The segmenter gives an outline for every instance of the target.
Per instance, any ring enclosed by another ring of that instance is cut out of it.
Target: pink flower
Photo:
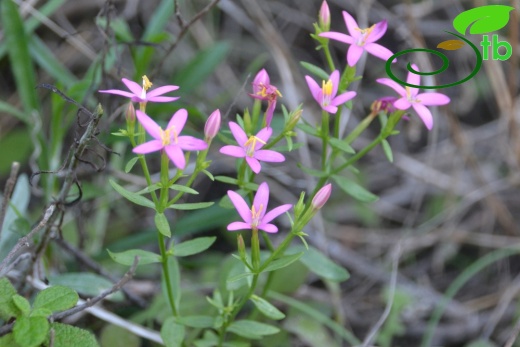
[[[141,86],[136,82],[123,78],[122,81],[127,87],[131,91],[129,92],[121,90],[112,89],[110,90],[100,90],[99,93],[106,93],[119,95],[130,98],[134,102],[144,103],[149,102],[170,102],[179,99],[179,97],[174,97],[160,96],[166,93],[179,89],[179,87],[174,85],[168,85],[157,88],[149,92],[146,91],[153,85],[148,79],[146,75],[143,76],[143,85]]]
[[[272,128],[264,128],[259,131],[256,136],[250,136],[248,139],[246,134],[238,124],[233,122],[229,122],[229,126],[232,133],[239,146],[228,145],[221,148],[220,153],[239,158],[244,158],[254,173],[258,174],[262,168],[259,161],[272,162],[283,162],[286,158],[281,154],[272,150],[260,150],[267,142],[272,134]]]
[[[396,110],[393,104],[398,98],[391,96],[386,96],[377,99],[372,103],[370,107],[371,111],[375,114],[377,114],[380,112],[388,113],[392,113]]]
[[[205,140],[206,142],[210,142],[217,134],[220,129],[221,121],[221,115],[219,110],[217,108],[208,118],[208,119],[205,124],[204,132],[205,136]]]
[[[268,107],[265,113],[267,127],[270,127],[271,122],[276,105],[277,97],[283,97],[278,88],[270,84],[270,79],[268,74],[265,69],[258,72],[254,79],[252,83],[253,90],[253,94],[248,94],[252,97],[261,100],[268,100]]]
[[[318,84],[309,76],[305,76],[309,88],[314,98],[318,103],[322,109],[330,113],[334,114],[338,111],[338,106],[343,104],[356,96],[356,92],[351,91],[343,93],[337,96],[336,96],[338,89],[340,77],[339,71],[335,70],[330,76],[327,81],[322,81],[322,87],[320,88]]]
[[[228,191],[228,195],[240,216],[243,220],[243,222],[232,222],[227,227],[227,231],[233,231],[247,229],[251,229],[262,230],[269,233],[276,233],[279,229],[274,225],[269,223],[275,218],[289,210],[293,206],[290,204],[281,205],[266,213],[269,197],[269,188],[266,182],[263,182],[259,187],[255,196],[251,209],[242,197],[234,191]]]
[[[339,32],[326,32],[319,34],[319,36],[339,41],[345,43],[350,44],[347,54],[347,59],[348,65],[353,66],[358,62],[364,50],[373,55],[386,61],[394,54],[389,50],[381,45],[374,43],[384,35],[387,29],[387,21],[385,20],[377,23],[368,28],[360,29],[355,19],[347,12],[343,11],[343,16],[350,36]]]
[[[314,209],[321,209],[328,200],[331,194],[332,187],[330,183],[323,187],[317,192],[312,201],[311,204]]]
[[[426,106],[446,105],[450,102],[450,98],[444,94],[432,92],[418,94],[419,88],[407,87],[409,86],[404,87],[391,79],[387,78],[381,78],[376,80],[377,82],[388,86],[395,90],[401,97],[393,103],[394,107],[401,110],[406,110],[412,107],[417,113],[429,131],[431,130],[433,125],[433,119],[431,113]],[[407,76],[407,83],[415,85],[420,85],[420,75],[409,72]],[[412,63],[412,67],[415,71],[419,71],[418,67]]]
[[[139,110],[136,111],[137,118],[143,127],[154,139],[137,146],[133,150],[134,153],[141,154],[145,154],[161,150],[164,150],[173,163],[180,169],[184,169],[186,165],[183,150],[192,151],[203,150],[207,148],[207,144],[202,140],[189,136],[179,136],[186,123],[188,115],[186,109],[179,109],[172,117],[164,131],[159,125],[143,112]]]

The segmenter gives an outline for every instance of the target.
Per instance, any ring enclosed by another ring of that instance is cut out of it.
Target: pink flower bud
[[[129,102],[128,105],[125,116],[126,120],[131,124],[132,124],[135,122],[136,118],[136,114],[133,102]]]
[[[331,182],[320,189],[316,194],[313,199],[311,204],[314,210],[315,209],[321,209],[328,200],[331,194],[332,187],[331,186]]]
[[[320,27],[323,31],[327,31],[330,29],[331,17],[329,7],[326,1],[324,0],[321,6],[319,13],[319,23]]]
[[[210,142],[217,134],[220,128],[221,122],[221,118],[220,111],[217,109],[210,115],[205,125],[204,134],[205,132],[205,140],[206,142]]]

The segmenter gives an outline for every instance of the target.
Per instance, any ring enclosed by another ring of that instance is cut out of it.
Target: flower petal
[[[275,225],[271,224],[261,224],[256,227],[260,230],[262,230],[268,233],[274,233],[278,232],[278,228]]]
[[[377,81],[375,82],[388,86],[396,91],[400,96],[405,97],[407,96],[405,88],[393,80],[388,78],[380,78],[375,80]]]
[[[147,94],[146,100],[152,102],[171,102],[179,99],[181,97],[173,97],[163,96],[159,96],[149,97]]]
[[[255,90],[256,89],[254,88],[262,84],[266,86],[269,85],[270,85],[270,78],[266,70],[264,68],[258,72],[253,81],[253,89],[255,93],[259,91],[261,89]]]
[[[347,28],[351,36],[355,39],[361,35],[360,31],[359,30],[359,26],[355,19],[346,11],[342,11],[343,17]]]
[[[267,143],[272,134],[272,128],[268,127],[264,128],[262,128],[256,135],[258,138]],[[255,145],[255,150],[257,150],[261,149],[264,145],[264,143],[258,142],[256,146]]]
[[[179,146],[175,145],[169,145],[164,147],[166,153],[170,159],[171,159],[175,166],[182,170],[184,169],[186,165],[186,161],[182,150]]]
[[[125,91],[113,89],[109,90],[99,90],[100,93],[107,93],[112,94],[119,95],[130,98],[134,97],[135,95],[132,93]]]
[[[329,78],[331,80],[333,88],[331,96],[333,99],[336,95],[338,90],[340,79],[340,75],[338,70],[336,70],[332,72]]]
[[[445,105],[450,102],[450,98],[444,94],[433,92],[429,93],[422,93],[417,95],[415,99],[420,100],[420,103],[427,106]]]
[[[235,208],[245,223],[251,224],[252,220],[251,210],[245,200],[237,193],[233,191],[230,190],[227,192],[228,196],[235,207]]]
[[[254,173],[257,174],[260,172],[261,168],[261,166],[258,160],[254,158],[247,156],[245,156],[246,161]]]
[[[349,100],[350,100],[355,97],[357,93],[352,91],[348,91],[346,92],[341,94],[336,97],[332,100],[331,101],[331,105],[334,106],[338,106],[342,105]]]
[[[393,106],[398,109],[401,110],[405,110],[411,107],[412,105],[406,97],[401,97],[393,103]]]
[[[169,129],[174,127],[176,132],[177,132],[177,135],[180,134],[186,123],[188,116],[187,110],[185,109],[179,109],[178,111],[173,114],[167,126],[168,130]]]
[[[347,52],[347,62],[349,66],[355,66],[356,64],[359,60],[364,50],[363,48],[355,44],[354,44],[349,47],[349,48]]]
[[[232,222],[227,226],[227,230],[229,231],[233,231],[242,230],[252,229],[251,225],[243,222]]]
[[[138,84],[138,83],[125,78],[122,78],[122,81],[133,94],[139,97],[140,97],[143,89],[142,86]]]
[[[268,104],[268,108],[267,108],[265,113],[266,125],[269,129],[273,116],[276,105],[276,99],[273,100],[269,100]]]
[[[154,97],[179,89],[179,86],[171,85],[166,85],[154,89],[148,92],[147,93],[147,99],[151,98],[149,97]]]
[[[355,44],[355,39],[352,37],[348,35],[342,33],[336,32],[323,32],[318,35],[318,36],[335,40],[345,43],[350,44]]]
[[[410,72],[408,72],[407,78],[406,82],[410,84],[416,85],[420,85],[420,79],[421,79],[420,75]],[[414,100],[415,98],[418,93],[419,89],[416,87],[409,87],[410,95]],[[410,66],[416,71],[420,71],[417,65],[413,64]]]
[[[268,183],[264,182],[262,183],[261,183],[256,193],[254,198],[253,205],[255,207],[256,211],[260,211],[260,216],[259,220],[261,221],[266,213],[266,210],[268,206],[269,198],[269,188]]]
[[[364,46],[366,51],[375,56],[385,61],[389,59],[393,54],[389,49],[378,44],[374,43],[368,43]],[[395,58],[393,62],[397,62]]]
[[[244,148],[237,146],[229,145],[225,145],[227,146],[223,146],[220,150],[220,153],[234,157],[241,158],[245,157],[246,155]]]
[[[200,139],[190,136],[180,136],[179,135],[177,144],[181,149],[189,151],[196,151],[205,150],[208,146],[206,142]]]
[[[139,110],[136,111],[136,116],[139,121],[143,127],[153,138],[157,140],[161,140],[161,127],[153,120],[147,115],[143,112]]]
[[[322,109],[326,111],[331,114],[336,114],[338,110],[338,107],[334,106],[330,104],[327,106],[323,106],[322,104]]]
[[[293,206],[290,204],[286,204],[277,207],[273,209],[267,213],[265,215],[262,219],[262,224],[264,223],[268,223],[274,219],[275,218],[289,210]]]
[[[246,134],[244,131],[237,123],[233,122],[229,122],[229,127],[232,133],[232,134],[239,145],[242,146],[246,143],[248,139]]]
[[[314,99],[319,103],[322,101],[318,98],[319,94],[322,90],[321,88],[315,80],[309,76],[305,76],[306,81],[309,88]]]
[[[417,103],[413,103],[412,106],[427,128],[429,130],[431,130],[433,126],[433,118],[431,113],[429,109],[425,106],[421,104]]]
[[[378,40],[386,33],[387,29],[387,22],[388,21],[384,20],[383,21],[376,23],[374,28],[370,34],[367,39],[367,43],[372,43]]]
[[[259,150],[255,152],[254,157],[258,160],[266,162],[281,162],[285,161],[285,157],[281,154],[275,151],[271,150]]]
[[[153,152],[158,151],[164,148],[164,145],[163,145],[161,140],[151,140],[135,147],[133,150],[134,153],[141,154],[145,154]]]

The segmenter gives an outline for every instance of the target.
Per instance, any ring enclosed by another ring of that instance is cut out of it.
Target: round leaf
[[[42,308],[47,309],[51,311],[62,311],[71,308],[75,306],[78,300],[78,295],[73,289],[63,286],[58,285],[49,287],[38,293],[35,300],[33,305],[33,309],[37,309]]]

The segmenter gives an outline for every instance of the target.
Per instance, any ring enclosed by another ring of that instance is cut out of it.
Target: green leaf
[[[279,310],[273,305],[266,300],[262,298],[255,295],[252,295],[250,299],[252,300],[255,305],[257,309],[261,312],[267,317],[275,320],[279,320],[285,318],[285,314],[283,313]]]
[[[175,322],[175,317],[168,317],[163,324],[161,328],[161,336],[166,346],[167,347],[181,347],[184,340],[185,333],[185,329],[184,325]]]
[[[179,265],[176,257],[170,255],[167,259],[169,272],[170,284],[172,289],[175,305],[178,309],[179,307],[182,294],[181,287],[180,272]],[[165,298],[169,297],[167,290],[165,279],[165,276],[162,276],[161,282],[162,288],[162,293]]]
[[[212,181],[216,180],[215,179],[213,175],[208,171],[206,170],[202,170],[203,173]]]
[[[12,299],[14,295],[17,295],[16,289],[12,285],[8,279],[4,277],[5,278],[0,278],[0,318],[6,321],[13,317],[17,317],[21,315],[20,311]]]
[[[15,342],[14,337],[12,333],[10,333],[1,337],[0,338],[0,347],[20,347],[20,345],[19,345]]]
[[[16,306],[21,312],[23,316],[28,316],[30,312],[31,308],[31,306],[28,300],[21,296],[17,294],[15,294],[12,298],[12,300]]]
[[[37,63],[41,67],[51,76],[57,81],[61,82],[64,86],[69,87],[76,83],[78,79],[67,69],[65,64],[61,63],[54,54],[39,37],[33,34],[30,38],[29,49],[31,56]]]
[[[311,73],[318,77],[322,80],[326,81],[329,79],[329,75],[326,71],[319,67],[315,65],[305,62],[304,63],[303,61],[299,63],[307,70]]]
[[[173,246],[173,252],[174,256],[181,257],[193,255],[204,251],[210,247],[216,240],[215,236],[210,237],[201,237],[186,241]]]
[[[317,136],[319,136],[318,131],[316,127],[313,127],[307,124],[299,123],[296,127],[301,130],[310,135]]]
[[[76,327],[61,323],[53,323],[52,327],[54,331],[54,342],[53,347],[69,347],[73,346],[84,347],[99,347],[99,346],[94,335],[87,331]],[[49,345],[48,341],[45,346]]]
[[[90,297],[96,296],[109,289],[113,286],[112,282],[101,276],[94,273],[82,272],[75,273],[71,272],[62,274],[49,276],[49,281],[51,285],[62,285],[73,289],[82,295]],[[119,301],[123,300],[123,295],[119,292],[117,292],[107,297],[107,298],[115,301]]]
[[[364,188],[358,184],[344,177],[336,175],[333,175],[332,178],[339,186],[343,191],[360,201],[369,203],[377,201],[379,198],[375,195]]]
[[[393,163],[393,154],[390,145],[386,139],[385,138],[382,142],[382,147],[384,151],[385,155],[390,163]]]
[[[33,309],[44,308],[53,311],[61,311],[66,310],[75,306],[79,298],[77,293],[73,289],[60,285],[52,286],[45,289],[38,293],[36,297],[33,305]]]
[[[242,273],[237,275],[230,276],[227,280],[228,284],[229,283],[241,280],[241,279],[254,275],[254,274],[250,272],[245,272],[247,273]],[[229,274],[231,275],[231,273]]]
[[[216,176],[213,178],[217,181],[234,185],[238,185],[238,180],[234,178],[225,176]]]
[[[30,316],[35,317],[37,316],[46,317],[50,316],[52,313],[52,311],[48,309],[44,308],[38,308],[31,311]]]
[[[182,325],[194,328],[198,328],[202,329],[207,328],[212,328],[214,324],[214,317],[208,316],[199,315],[197,316],[185,316],[177,318],[177,322]]]
[[[120,264],[129,266],[133,264],[135,256],[139,256],[139,264],[144,265],[154,263],[158,263],[162,261],[161,256],[155,253],[143,250],[135,249],[131,249],[133,250],[129,250],[122,252],[117,253],[107,250],[111,258],[116,262]]]
[[[7,102],[0,101],[0,112],[4,113],[8,113],[10,114],[16,118],[24,122],[27,122],[29,118],[28,117],[27,115],[10,104],[6,103]]]
[[[159,232],[163,235],[169,237],[171,237],[171,232],[169,223],[166,217],[163,213],[156,212],[154,220],[156,226]]]
[[[122,327],[111,324],[106,324],[103,328],[100,335],[100,342],[101,346],[106,347],[141,347],[141,341],[140,337],[136,335],[131,333],[126,329]]]
[[[321,178],[326,177],[329,175],[327,174],[329,173],[318,170],[308,168],[304,167],[301,163],[297,163],[297,166],[305,173],[309,174],[309,175]]]
[[[111,179],[109,179],[109,182],[112,187],[121,195],[127,199],[135,204],[153,209],[155,209],[155,206],[153,202],[138,194],[127,190],[121,186]]]
[[[190,194],[198,195],[200,193],[195,190],[189,187],[188,187],[181,185],[174,184],[170,186],[170,189],[176,190],[182,192]]]
[[[348,279],[350,276],[347,270],[340,266],[336,264],[325,255],[315,248],[310,246],[309,248],[300,259],[300,260],[309,270],[317,275],[322,278],[335,282],[342,282]],[[292,249],[297,251],[301,251],[305,248],[302,246],[298,247],[293,247]]]
[[[125,166],[125,170],[124,168],[125,173],[129,173],[132,169],[134,165],[135,165],[139,158],[138,157],[134,157],[130,159]]]
[[[299,253],[294,254],[290,255],[287,255],[273,261],[263,269],[262,270],[263,265],[261,268],[262,272],[265,272],[277,270],[285,267],[289,265],[299,259],[304,253],[305,252],[301,252]]]
[[[248,320],[237,320],[230,325],[227,330],[238,335],[246,338],[255,339],[259,339],[266,335],[270,335],[278,333],[280,330],[273,326],[266,324],[254,321]]]
[[[38,316],[36,317],[21,317],[17,319],[14,325],[13,329],[13,333],[15,341],[20,345],[24,347],[36,347],[43,343],[46,339],[49,331],[49,323],[45,317]]]
[[[175,82],[176,85],[182,85],[182,93],[189,93],[204,82],[208,77],[212,75],[218,66],[226,58],[232,46],[226,42],[218,42],[198,52],[195,56],[188,60],[186,65],[176,69],[177,73],[175,73],[171,80]]]
[[[21,16],[18,10],[18,6],[11,0],[6,0],[1,2],[0,12],[4,31],[4,37],[6,41],[10,62],[17,88],[17,91],[20,96],[21,102],[28,113],[39,108],[38,99],[35,91],[36,83],[34,68],[29,53],[29,44]]]
[[[353,154],[355,154],[355,151],[350,145],[343,141],[339,139],[331,137],[330,139],[329,137],[329,142],[331,145],[333,147],[346,153]]]
[[[198,203],[192,203],[174,204],[169,206],[169,208],[171,208],[179,210],[193,210],[206,208],[211,206],[215,203],[213,202],[202,202]]]
[[[456,30],[463,35],[467,34],[465,33],[469,26],[470,28],[469,34],[477,34],[477,35],[489,33],[500,29],[506,26],[509,20],[509,12],[514,9],[514,7],[502,5],[485,5],[467,10],[457,15],[453,21],[453,25]]]

